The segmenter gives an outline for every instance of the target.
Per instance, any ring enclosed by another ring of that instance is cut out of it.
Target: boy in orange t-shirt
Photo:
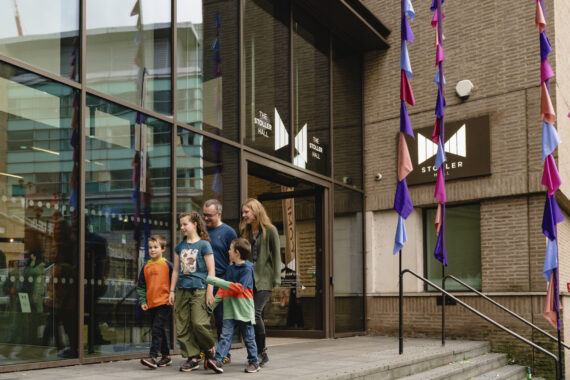
[[[154,235],[148,239],[149,254],[151,259],[142,267],[137,285],[137,291],[142,310],[151,312],[152,340],[150,350],[150,357],[141,359],[141,364],[154,369],[170,365],[172,361],[169,352],[169,346],[165,327],[168,323],[171,311],[171,307],[168,301],[169,297],[170,283],[173,267],[172,263],[163,258],[163,254],[166,249],[166,240],[160,236]],[[158,361],[159,350],[162,356]]]

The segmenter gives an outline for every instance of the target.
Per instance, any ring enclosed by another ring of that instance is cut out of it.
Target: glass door
[[[270,301],[264,311],[265,324],[270,334],[294,336],[293,331],[314,331],[324,337],[324,321],[323,262],[324,258],[323,247],[323,188],[319,186],[302,181],[295,177],[268,170],[260,165],[248,163],[248,181],[247,198],[257,198],[264,206],[272,222],[279,231],[281,252],[281,285],[274,288]]]

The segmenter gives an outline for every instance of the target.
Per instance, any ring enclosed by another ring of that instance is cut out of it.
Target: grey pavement
[[[41,379],[45,380],[66,379],[148,379],[160,377],[162,379],[181,379],[185,378],[202,379],[245,379],[260,378],[272,380],[296,378],[301,379],[348,379],[360,377],[377,378],[374,374],[390,368],[421,361],[439,354],[456,352],[470,345],[475,347],[483,342],[476,342],[448,340],[445,347],[441,347],[441,341],[437,339],[405,339],[404,354],[398,355],[398,337],[364,336],[335,339],[268,338],[269,363],[257,373],[253,374],[244,373],[247,355],[245,348],[232,349],[232,363],[225,365],[223,374],[216,374],[210,370],[204,370],[202,365],[199,370],[188,373],[179,372],[179,367],[184,360],[179,356],[173,356],[173,366],[156,369],[150,369],[141,365],[138,360],[126,360],[94,364],[88,364],[65,367],[15,372],[0,374],[0,379]]]

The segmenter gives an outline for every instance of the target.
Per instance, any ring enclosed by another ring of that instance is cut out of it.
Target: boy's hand
[[[148,306],[147,304],[143,304],[142,306],[141,304],[141,307],[143,311],[147,311],[148,310]]]
[[[174,292],[170,292],[168,300],[169,305],[173,306],[175,301],[175,294]]]

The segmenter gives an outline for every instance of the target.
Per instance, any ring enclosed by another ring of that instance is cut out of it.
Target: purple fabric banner
[[[394,208],[398,213],[401,216],[405,219],[410,215],[413,210],[413,205],[409,193],[407,185],[406,179],[402,179],[404,180],[398,182],[394,203]]]
[[[557,234],[556,225],[564,220],[562,213],[556,201],[554,196],[549,196],[546,200],[544,209],[542,225],[543,233],[548,239],[553,240],[557,239]]]

